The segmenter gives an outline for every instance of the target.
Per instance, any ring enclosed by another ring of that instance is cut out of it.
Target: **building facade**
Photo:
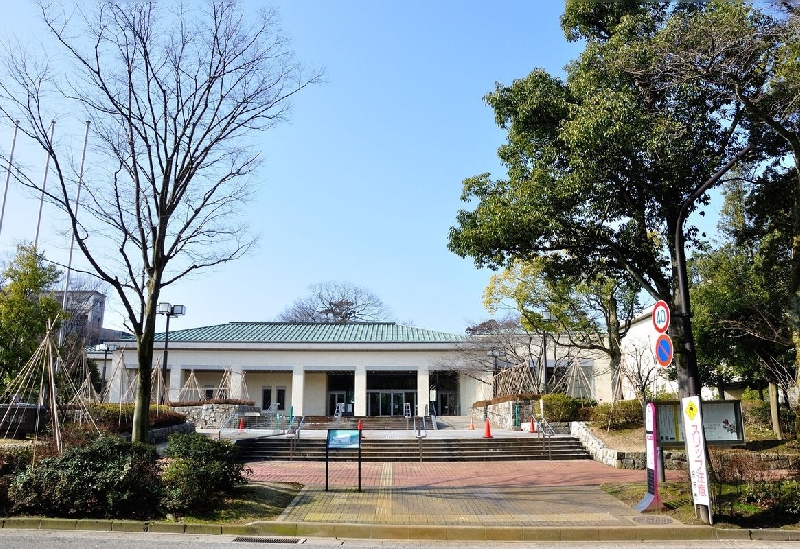
[[[432,411],[439,415],[459,415],[476,401],[486,397],[486,386],[491,387],[491,372],[468,376],[453,367],[455,357],[461,352],[464,336],[391,323],[358,323],[336,324],[263,322],[235,322],[227,324],[169,332],[167,368],[168,401],[192,400],[184,395],[199,387],[203,398],[224,397],[250,399],[263,409],[272,408],[296,415],[333,415],[340,405],[345,414],[360,416],[428,415]],[[135,342],[119,341],[114,360],[121,358],[125,368],[110,381],[110,401],[129,400],[136,372]],[[155,346],[156,366],[160,367],[166,334],[157,334]]]

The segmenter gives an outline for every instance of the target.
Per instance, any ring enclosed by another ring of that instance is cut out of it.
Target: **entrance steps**
[[[360,419],[364,430],[406,430],[414,426],[413,418],[408,420],[402,416],[344,416],[337,418],[333,416],[304,416],[302,430],[351,429],[356,429]],[[425,424],[427,428],[433,429],[430,416],[425,416]]]
[[[590,459],[590,455],[576,438],[569,436],[557,436],[542,438],[535,435],[491,438],[477,438],[473,435],[461,437],[454,433],[448,438],[416,438],[404,432],[405,438],[385,437],[373,431],[366,434],[362,441],[361,460],[367,462],[443,461],[549,460],[571,460]],[[237,440],[241,457],[247,461],[292,460],[303,461],[324,461],[326,457],[326,439],[321,436],[301,438],[312,434],[304,432],[299,440],[292,437],[266,437]],[[339,449],[329,451],[329,461],[357,461],[358,449],[348,450]]]

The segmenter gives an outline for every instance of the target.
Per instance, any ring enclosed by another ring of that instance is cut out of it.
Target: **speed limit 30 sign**
[[[670,321],[670,313],[669,306],[664,300],[658,300],[654,306],[652,313],[652,322],[657,332],[662,334],[666,332],[669,327]]]

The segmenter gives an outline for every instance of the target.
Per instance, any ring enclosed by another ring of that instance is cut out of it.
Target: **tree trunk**
[[[147,300],[145,307],[145,320],[142,326],[142,334],[138,334],[137,341],[138,347],[137,352],[138,380],[132,430],[132,441],[136,442],[147,443],[148,439],[149,412],[152,387],[153,342],[155,329],[156,307],[159,291],[153,292],[151,288],[158,287],[158,284],[149,284]]]
[[[776,436],[780,440],[784,439],[780,423],[778,391],[777,384],[770,382],[769,385],[769,393],[771,417],[773,430]]]

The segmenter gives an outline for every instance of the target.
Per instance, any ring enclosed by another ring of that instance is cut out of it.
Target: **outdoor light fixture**
[[[167,370],[168,349],[169,339],[169,326],[170,318],[180,316],[185,314],[186,309],[184,305],[172,305],[166,302],[159,302],[157,308],[157,313],[162,314],[166,316],[166,321],[165,340],[162,367],[162,375],[164,386],[164,391],[160,397],[160,404],[166,404]]]

